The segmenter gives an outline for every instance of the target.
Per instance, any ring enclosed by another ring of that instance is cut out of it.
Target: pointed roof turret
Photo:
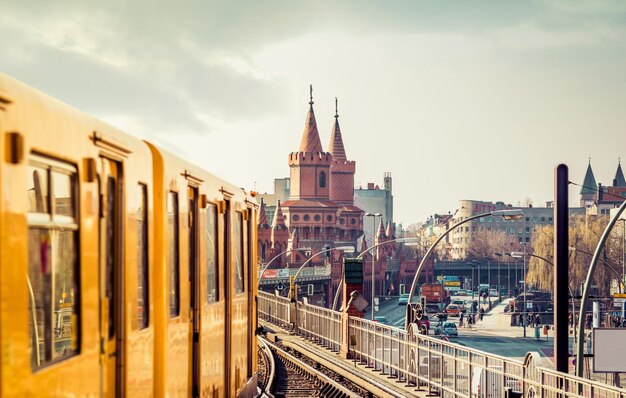
[[[360,253],[366,253],[366,252],[368,248],[367,243],[367,239],[366,241],[365,235],[362,240],[361,246]]]
[[[387,237],[385,231],[384,223],[382,219],[383,218],[381,218],[378,229],[377,238],[385,238]]]
[[[615,182],[615,187],[626,187],[626,180],[622,171],[621,164],[621,157],[618,161],[618,167],[614,178]]]
[[[583,183],[583,187],[581,189],[580,194],[594,194],[597,188],[597,184],[590,164],[590,157],[588,166]]]
[[[391,239],[395,239],[395,237],[392,224],[390,220],[387,225],[387,228],[386,233],[387,237]]]
[[[262,199],[260,209],[258,215],[258,226],[268,226],[267,214],[266,213],[265,204]]]
[[[337,97],[335,97],[336,108],[335,111],[335,122],[332,129],[329,147],[328,151],[332,154],[333,160],[347,160],[345,149],[343,144],[341,132],[340,127],[338,122]]]
[[[315,117],[313,108],[312,85],[310,85],[310,100],[309,104],[310,106],[306,121],[304,130],[299,150],[301,152],[323,152],[323,150],[319,136]]]
[[[272,228],[276,229],[277,228],[286,228],[286,226],[282,210],[280,203],[280,200],[278,200],[276,210],[274,214],[274,220],[273,218]]]

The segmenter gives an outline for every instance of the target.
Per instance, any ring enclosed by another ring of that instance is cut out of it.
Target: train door
[[[199,349],[200,325],[200,315],[199,282],[198,239],[198,189],[190,186],[188,189],[189,205],[189,252],[188,252],[190,288],[190,314],[192,322],[191,351],[192,353],[191,358],[192,362],[191,366],[192,374],[192,396],[195,397],[199,396],[199,388],[200,372],[199,363],[200,353]]]
[[[123,299],[124,290],[122,241],[123,229],[122,217],[123,211],[123,191],[122,168],[121,163],[102,157],[99,179],[100,199],[100,234],[99,247],[100,269],[101,331],[102,369],[103,383],[105,395],[119,397],[123,396],[124,334],[124,326]]]
[[[231,222],[232,224],[229,200],[225,200],[224,203],[223,215],[224,213],[224,237],[222,241],[224,245],[224,272],[222,278],[224,285],[225,315],[224,324],[225,342],[224,346],[225,352],[224,351],[225,365],[224,374],[225,396],[230,396],[231,386],[231,349],[232,339],[231,335],[232,321],[232,317],[231,312],[232,308],[231,291],[232,276],[233,274],[231,269],[232,263],[231,254],[232,256]]]

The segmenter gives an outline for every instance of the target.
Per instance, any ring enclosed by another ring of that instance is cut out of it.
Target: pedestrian
[[[587,314],[586,319],[586,325],[587,329],[591,329],[592,327],[592,314]]]
[[[537,314],[535,316],[535,327],[539,327],[540,325],[540,316],[541,315]]]
[[[622,319],[622,328],[626,328],[626,317]]]
[[[523,315],[521,312],[518,317],[518,326],[523,326],[524,320]]]
[[[573,327],[573,314],[571,313],[570,312],[568,316],[569,326],[572,327]]]
[[[463,327],[464,315],[464,314],[465,313],[461,312],[459,320],[459,327]]]
[[[481,307],[480,309],[479,316],[480,321],[482,321],[484,316],[484,308]]]

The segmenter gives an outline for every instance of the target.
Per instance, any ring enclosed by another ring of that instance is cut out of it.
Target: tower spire
[[[595,194],[595,190],[597,189],[597,185],[590,163],[590,159],[589,157],[589,162],[587,170],[584,179],[580,193],[581,194],[591,194],[591,195]]]
[[[616,188],[617,187],[626,187],[626,180],[623,173],[621,166],[621,158],[618,158],[618,166],[614,179]]]
[[[339,117],[338,112],[338,101],[336,96],[335,98],[335,122],[332,129],[329,147],[329,152],[332,154],[333,160],[347,160],[345,149],[343,144],[341,132],[338,120]]]
[[[306,121],[304,130],[299,150],[301,152],[323,152],[323,150],[319,136],[313,108],[314,101],[312,95],[312,85],[310,85],[310,99],[309,104],[310,106]]]

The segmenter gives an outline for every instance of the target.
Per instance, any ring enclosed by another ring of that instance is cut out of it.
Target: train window
[[[243,218],[241,212],[236,212],[235,215],[236,219],[234,225],[233,232],[234,250],[235,248],[234,257],[234,262],[236,274],[236,278],[235,283],[236,293],[241,293],[245,290],[244,283],[244,275],[243,242]]]
[[[78,224],[76,211],[77,187],[76,169],[66,164],[34,158],[30,165],[27,182],[29,209],[28,222],[29,226],[28,243],[28,286],[30,347],[32,368],[37,369],[72,356],[78,353],[79,306]],[[48,193],[54,198],[55,206],[48,206]],[[60,218],[55,213],[55,207],[62,213]],[[46,213],[45,219],[38,214],[31,213]]]
[[[27,188],[28,196],[28,213],[48,213],[48,169],[34,165],[28,165],[28,172]]]
[[[169,281],[170,317],[177,317],[180,313],[180,291],[179,282],[180,278],[179,255],[179,225],[178,194],[175,192],[169,192],[167,205],[168,221],[168,253],[169,259],[168,263],[169,269]]]
[[[147,200],[147,186],[139,183],[138,188],[140,199],[136,214],[137,222],[137,268],[138,276],[137,318],[138,328],[142,329],[147,327],[149,323],[149,301],[148,256],[148,223]]]
[[[210,303],[215,302],[219,300],[218,287],[217,243],[217,206],[209,203],[206,209],[206,219],[204,224],[205,230],[202,235],[204,239],[203,245],[206,249],[205,262],[206,260],[207,284],[207,301]]]

